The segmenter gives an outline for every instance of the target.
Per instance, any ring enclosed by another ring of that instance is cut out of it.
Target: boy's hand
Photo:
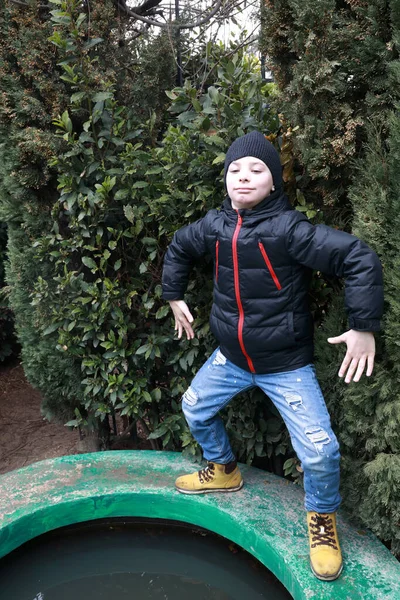
[[[192,316],[186,303],[182,300],[173,300],[168,302],[169,303],[174,314],[175,320],[175,329],[178,333],[178,339],[181,339],[183,329],[185,330],[188,341],[189,340],[194,338],[194,332],[190,324],[194,321],[193,316]]]
[[[371,376],[374,367],[375,345],[375,340],[372,332],[367,332],[350,330],[337,337],[328,338],[328,342],[332,344],[342,343],[346,343],[347,347],[347,351],[338,373],[339,377],[343,377],[347,371],[345,382],[350,383],[353,377],[354,382],[358,383],[367,363],[367,370],[366,375]]]

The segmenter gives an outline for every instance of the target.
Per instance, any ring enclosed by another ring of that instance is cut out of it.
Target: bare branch
[[[167,29],[171,28],[180,29],[190,29],[195,28],[204,24],[208,22],[220,9],[223,3],[223,0],[218,0],[215,5],[212,11],[206,16],[193,23],[178,23],[174,22],[166,24],[156,20],[147,18],[141,15],[136,13],[125,5],[125,0],[117,0],[119,9],[129,16],[134,18],[145,23],[158,27]]]
[[[147,0],[140,6],[136,7],[133,9],[136,14],[142,15],[154,8],[160,4],[161,4],[162,0]],[[125,5],[126,7],[126,3],[124,1]]]
[[[36,8],[32,5],[22,1],[23,0],[8,0],[12,3],[18,6],[20,6],[26,8]],[[38,5],[37,8],[41,9],[48,9],[49,7],[47,4],[45,5]]]

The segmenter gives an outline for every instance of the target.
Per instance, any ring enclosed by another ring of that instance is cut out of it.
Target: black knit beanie
[[[283,186],[282,173],[282,168],[279,155],[274,147],[265,137],[261,132],[254,131],[236,139],[229,148],[226,155],[225,163],[224,181],[226,185],[226,175],[230,164],[234,161],[247,156],[252,156],[261,160],[267,165],[271,172],[275,189],[277,189]]]

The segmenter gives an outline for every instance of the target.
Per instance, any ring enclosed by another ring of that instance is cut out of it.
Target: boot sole
[[[198,490],[186,490],[182,488],[175,486],[176,490],[181,493],[190,495],[217,492],[227,493],[232,492],[238,491],[243,487],[244,483],[243,479],[240,484],[238,486],[227,488],[213,488]]]
[[[337,573],[337,574],[330,576],[323,576],[317,573],[313,568],[312,564],[310,562],[311,569],[316,578],[323,581],[332,581],[337,579],[341,574],[343,570],[343,563],[340,568],[340,569]]]

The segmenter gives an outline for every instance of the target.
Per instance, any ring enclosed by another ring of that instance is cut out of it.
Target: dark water
[[[89,523],[57,530],[29,542],[0,561],[0,600],[264,600],[285,600],[293,598],[270,572],[248,554],[226,540],[208,532],[181,527],[165,523],[133,522],[119,519],[106,522]]]

